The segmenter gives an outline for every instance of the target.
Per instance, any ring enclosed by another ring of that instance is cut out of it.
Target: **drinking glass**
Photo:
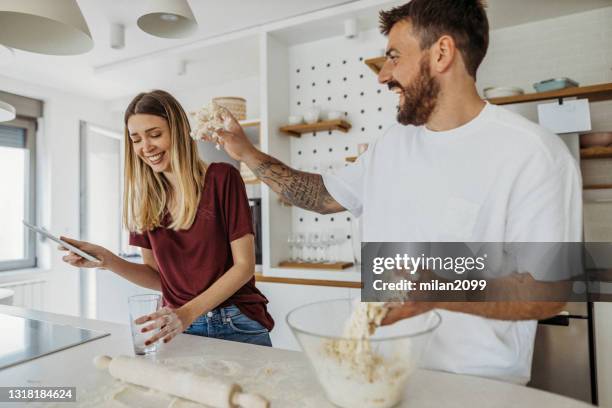
[[[331,243],[330,244],[331,248],[330,252],[331,252],[330,258],[332,263],[340,262],[341,258],[340,254],[342,254],[341,247],[346,240],[346,234],[342,229],[338,229],[333,231],[330,235],[330,239]]]
[[[316,233],[309,233],[307,239],[307,249],[306,262],[313,263],[318,262],[318,256],[317,252],[319,243],[319,235]]]
[[[303,251],[305,243],[305,239],[303,234],[299,233],[295,235],[294,247],[295,253],[293,257],[294,258],[296,262],[301,263],[299,262],[304,262],[304,255]]]
[[[324,232],[326,233],[321,234],[321,247],[322,245],[321,253],[321,257],[320,262],[325,263],[332,263],[330,255],[330,248],[332,243],[331,236],[333,235],[328,232]]]
[[[142,355],[154,353],[157,351],[157,342],[145,346],[145,341],[160,331],[156,329],[144,333],[140,332],[142,328],[152,323],[151,321],[138,325],[133,322],[137,319],[142,316],[150,314],[158,310],[161,306],[161,295],[157,294],[144,294],[140,295],[135,295],[128,298],[130,321],[130,325],[132,336],[134,351],[136,355]]]
[[[289,250],[289,254],[288,261],[291,262],[295,262],[294,251],[296,244],[296,235],[295,235],[291,233],[291,234],[288,235],[287,241]]]

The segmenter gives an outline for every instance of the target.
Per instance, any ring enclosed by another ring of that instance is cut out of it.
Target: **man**
[[[577,165],[559,138],[522,117],[482,101],[475,88],[476,72],[488,48],[488,22],[481,0],[414,0],[410,3],[380,13],[381,31],[388,36],[386,61],[377,78],[399,96],[398,124],[391,128],[353,165],[327,176],[298,171],[255,149],[234,122],[229,132],[220,132],[221,143],[232,157],[246,163],[258,177],[295,206],[326,214],[346,210],[363,219],[363,242],[554,242],[581,241],[581,183]],[[563,302],[412,302],[389,312],[385,324],[435,308],[441,312],[443,322],[432,337],[430,350],[423,363],[429,368],[490,377],[525,384],[529,379],[537,319],[548,317],[560,312]]]

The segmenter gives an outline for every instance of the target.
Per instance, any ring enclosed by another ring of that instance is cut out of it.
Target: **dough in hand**
[[[199,140],[198,136],[200,131],[212,136],[215,137],[215,132],[220,129],[225,129],[225,121],[224,117],[227,116],[228,110],[222,106],[213,101],[212,100],[209,104],[203,107],[198,111],[191,114],[195,118],[196,124],[196,128],[191,135],[194,140]]]

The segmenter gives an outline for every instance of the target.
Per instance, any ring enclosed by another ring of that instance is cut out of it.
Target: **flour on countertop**
[[[305,395],[303,373],[309,369],[306,360],[299,364],[276,361],[266,361],[255,356],[244,357],[232,356],[225,359],[218,356],[187,356],[162,359],[160,363],[171,367],[182,368],[207,377],[213,375],[220,380],[239,383],[244,390],[262,395],[271,400],[272,407],[295,408],[322,408],[331,406],[320,393],[310,392]],[[32,407],[58,407],[87,408],[91,407],[102,408],[208,408],[210,407],[153,390],[115,380],[109,375],[106,382],[93,389],[78,389],[77,403],[63,404],[33,404]],[[313,379],[311,386],[318,387]]]

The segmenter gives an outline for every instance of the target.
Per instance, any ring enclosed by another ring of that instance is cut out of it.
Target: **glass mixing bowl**
[[[327,397],[333,403],[344,408],[367,407],[385,408],[394,406],[401,401],[406,382],[418,366],[421,356],[426,351],[431,333],[441,324],[441,317],[437,312],[432,311],[385,326],[378,327],[375,332],[369,339],[343,337],[344,326],[349,320],[357,303],[351,299],[321,301],[301,306],[291,311],[287,316],[286,320],[308,358]]]

